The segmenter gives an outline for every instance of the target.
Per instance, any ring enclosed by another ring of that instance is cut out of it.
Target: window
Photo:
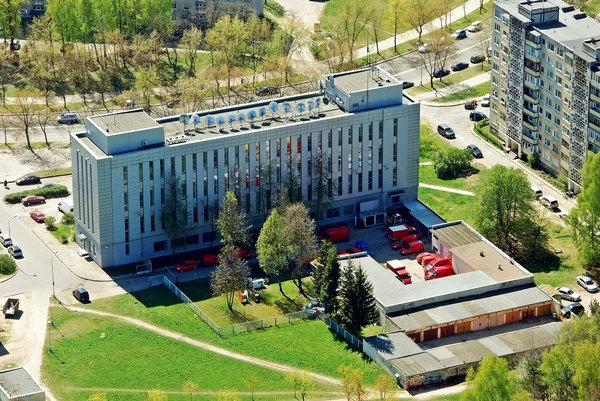
[[[544,145],[548,147],[550,147],[551,143],[550,145],[550,140],[546,138],[544,138]]]
[[[495,22],[494,25],[494,29],[496,32],[500,32],[501,28],[500,29],[500,24],[499,24]]]
[[[216,238],[216,232],[212,231],[211,232],[207,232],[203,233],[202,238],[203,238],[203,242],[210,242],[215,240]]]
[[[167,246],[167,240],[163,241],[154,242],[154,252],[157,252],[161,251],[166,250]]]

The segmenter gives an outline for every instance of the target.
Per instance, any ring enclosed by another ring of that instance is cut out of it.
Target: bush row
[[[489,143],[501,150],[503,150],[504,146],[502,142],[499,139],[489,132],[489,119],[485,119],[479,122],[478,122],[475,128],[476,133]]]
[[[18,192],[9,194],[4,197],[4,202],[10,204],[15,204],[20,203],[22,198],[26,196],[31,195],[43,196],[48,199],[65,197],[69,195],[69,192],[66,186],[59,185],[54,187],[40,189],[36,188]]]

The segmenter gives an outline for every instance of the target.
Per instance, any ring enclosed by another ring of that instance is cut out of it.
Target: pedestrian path
[[[457,189],[439,186],[421,183],[419,183],[419,186],[425,188],[437,190],[447,192],[459,194],[469,196],[473,196],[476,194],[472,193],[474,192]]]
[[[419,94],[414,97],[420,101],[430,101],[459,92],[468,88],[482,84],[486,82],[490,82],[491,76],[489,72],[485,72],[475,76],[459,83],[442,88],[437,91],[432,91],[424,93]]]

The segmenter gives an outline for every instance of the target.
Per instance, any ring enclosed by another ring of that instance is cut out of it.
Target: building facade
[[[218,20],[219,16],[227,14],[234,15],[243,15],[254,14],[258,16],[263,16],[264,10],[264,0],[173,0],[173,10],[175,15],[181,18],[186,18],[190,17],[200,23],[205,23]]]
[[[529,1],[507,0],[494,2],[494,14],[492,20],[492,75],[490,131],[505,141],[506,147],[520,157],[529,157],[534,153],[539,154],[542,167],[556,175],[563,173],[568,179],[570,190],[578,192],[581,184],[581,171],[588,151],[598,152],[600,148],[600,23],[574,7],[560,0],[533,0]]]
[[[172,253],[174,243],[163,230],[161,219],[163,207],[169,199],[174,178],[187,212],[187,228],[178,241],[185,241],[185,250],[205,248],[216,244],[215,211],[227,191],[234,191],[255,229],[259,228],[282,189],[293,182],[299,199],[313,207],[319,198],[317,187],[323,187],[325,197],[333,200],[318,217],[321,224],[355,221],[359,214],[372,209],[384,209],[417,199],[420,104],[402,92],[402,84],[382,69],[372,68],[327,76],[321,91],[200,112],[190,115],[155,120],[140,109],[90,117],[85,120],[86,132],[72,134],[73,196],[78,242],[101,267],[120,265]]]

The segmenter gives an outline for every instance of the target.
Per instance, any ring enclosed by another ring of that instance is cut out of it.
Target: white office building
[[[189,227],[181,236],[186,245],[176,251],[206,248],[215,244],[216,234],[211,212],[229,190],[234,191],[256,230],[289,177],[294,177],[300,199],[310,205],[315,203],[315,180],[326,184],[326,192],[335,200],[321,211],[320,225],[341,222],[354,223],[369,215],[381,217],[386,209],[417,199],[419,147],[419,103],[403,92],[401,83],[379,67],[330,75],[324,80],[321,91],[204,111],[189,115],[185,125],[179,116],[155,120],[140,109],[89,117],[85,120],[86,132],[72,134],[73,194],[78,242],[100,266],[107,267],[137,262],[141,259],[167,255],[172,252],[171,241],[161,225],[162,205],[169,197],[167,181],[177,176],[186,206]]]

